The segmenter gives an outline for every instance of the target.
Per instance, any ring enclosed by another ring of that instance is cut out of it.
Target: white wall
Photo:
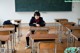
[[[12,20],[13,19],[21,19],[22,21],[22,23],[29,23],[30,20],[33,15],[34,12],[15,12],[15,0],[0,0],[0,23],[2,26],[3,21],[8,19]],[[55,12],[56,11],[50,12],[41,12],[41,15],[46,22],[54,22],[54,19],[59,18],[66,18],[70,20],[68,21],[73,21],[77,23],[77,18],[80,18],[80,10],[79,12],[80,8],[80,3],[73,3],[72,6],[72,11],[67,11],[69,12],[65,11]]]

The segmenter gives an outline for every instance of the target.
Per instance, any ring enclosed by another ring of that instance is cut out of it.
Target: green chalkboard
[[[72,9],[72,3],[70,2],[64,2],[64,0],[15,0],[15,10],[16,12],[20,12],[33,11],[37,10],[42,11],[71,11]]]

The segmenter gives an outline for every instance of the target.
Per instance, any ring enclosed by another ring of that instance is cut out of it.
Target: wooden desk
[[[59,42],[62,42],[62,36],[65,32],[66,33],[67,30],[66,28],[70,29],[68,28],[73,28],[71,27],[75,25],[75,23],[73,22],[62,22],[64,23],[59,22],[59,31],[58,29],[59,33]]]
[[[65,23],[61,23],[62,25],[66,27],[69,26],[73,26],[77,23],[71,22],[67,22]]]
[[[21,23],[21,20],[14,20],[15,22],[20,23]]]
[[[76,39],[74,40],[80,41],[80,34],[74,33],[70,34]]]
[[[21,35],[23,35],[21,33],[20,26],[21,20],[13,20],[19,24],[17,24],[18,26],[18,43],[19,43]]]
[[[80,41],[80,27],[78,26],[75,27],[71,29],[71,33],[75,36],[72,36],[78,41]]]
[[[68,29],[69,29],[74,27],[75,25],[75,23],[73,22],[69,22],[65,23],[61,23],[63,30],[64,31],[66,32],[68,27]]]
[[[30,31],[35,31],[35,34],[44,34],[44,33],[48,34],[49,28],[50,27],[30,27]]]
[[[80,27],[78,26],[72,26],[70,27],[66,27],[68,30],[72,32],[74,30],[80,30]]]
[[[55,19],[56,22],[68,22],[68,19]]]
[[[13,31],[13,35],[10,36],[13,38],[13,42],[11,39],[11,49],[13,53],[14,50],[14,45],[15,47],[14,43],[15,39],[14,40],[14,35],[15,29],[13,28],[0,28],[0,31]]]
[[[34,34],[30,36],[30,38],[32,42],[32,53],[35,53],[34,48],[34,42],[45,41],[53,41],[58,38],[58,36],[54,34],[42,34],[38,35],[40,34],[36,35],[38,34]]]
[[[63,28],[63,27],[61,23],[67,23],[68,21],[68,19],[55,19],[56,22],[58,22],[58,30],[57,30],[59,34],[59,40],[60,44],[62,41],[62,37],[63,33],[62,34]]]
[[[75,40],[80,41],[80,34],[79,36],[80,32],[80,27],[78,26],[74,26],[70,27],[65,27],[68,29],[67,42],[68,44],[69,42],[74,44],[75,47]]]

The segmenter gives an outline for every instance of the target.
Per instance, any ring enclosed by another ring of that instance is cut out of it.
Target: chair
[[[10,38],[10,31],[0,31],[0,39],[1,43],[0,46],[2,46],[2,45],[4,46],[0,48],[4,48],[5,41],[6,43],[7,41],[7,49],[9,52],[9,46],[8,42]],[[8,51],[7,53],[9,53]],[[4,49],[4,51],[5,51],[5,50]]]
[[[39,42],[38,44],[38,48],[37,52],[40,53],[56,53],[56,44],[55,43],[50,41],[45,41],[47,42]]]

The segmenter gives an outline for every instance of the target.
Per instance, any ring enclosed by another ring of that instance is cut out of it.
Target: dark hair
[[[39,10],[38,12],[37,10],[34,14],[34,16],[40,16]]]

